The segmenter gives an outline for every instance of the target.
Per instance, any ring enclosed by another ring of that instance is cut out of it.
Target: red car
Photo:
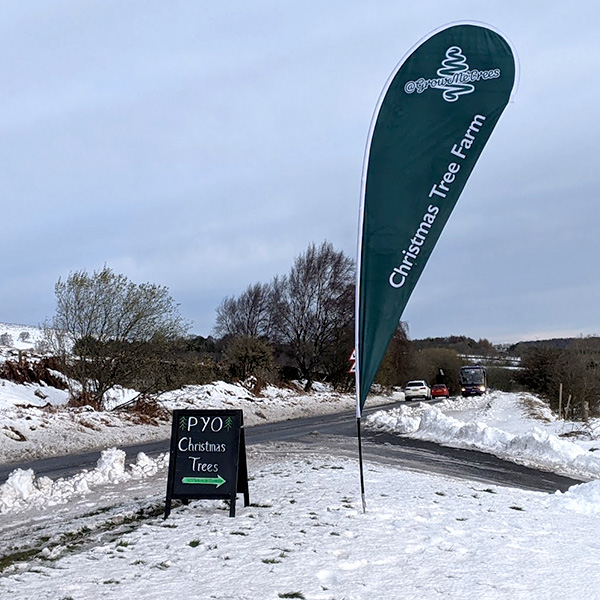
[[[434,397],[444,397],[449,398],[449,391],[446,385],[442,384],[436,384],[432,386],[431,391],[431,396]]]

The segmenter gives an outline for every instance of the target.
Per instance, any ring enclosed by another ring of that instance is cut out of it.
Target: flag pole
[[[356,399],[356,414],[357,434],[359,461],[361,497],[363,513],[366,513],[366,499],[364,477],[364,472],[362,446],[361,424],[362,408],[360,398],[360,374],[358,366],[358,354],[357,350],[358,346],[358,339],[356,339],[356,346],[350,357],[351,364],[350,373],[354,373],[355,377]],[[358,323],[355,328],[358,330]],[[358,305],[358,297],[357,299],[357,307]],[[358,308],[356,312],[358,313]]]
[[[361,425],[361,419],[359,415],[357,418],[357,436],[358,440],[359,462],[360,476],[361,496],[363,512],[364,514],[366,511],[366,497],[365,493],[364,472],[363,461],[362,448]]]

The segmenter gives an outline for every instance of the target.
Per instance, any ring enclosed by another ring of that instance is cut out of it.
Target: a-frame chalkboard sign
[[[244,493],[244,506],[249,506],[249,493],[244,431],[242,410],[173,410],[173,417],[165,515],[165,519],[170,515],[172,499],[230,499],[230,517],[235,516],[236,493]]]

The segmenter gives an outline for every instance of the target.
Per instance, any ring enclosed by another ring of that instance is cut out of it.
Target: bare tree
[[[179,315],[178,306],[170,296],[167,288],[150,283],[134,284],[123,275],[117,274],[107,267],[90,275],[84,271],[72,272],[65,281],[59,279],[55,286],[57,304],[55,317],[44,327],[46,340],[50,349],[62,362],[64,367],[80,384],[79,394],[83,400],[97,407],[102,407],[104,393],[114,385],[124,380],[132,381],[135,371],[145,371],[142,364],[156,359],[157,354],[163,353],[167,343],[184,335],[189,327]]]
[[[280,342],[288,346],[306,383],[306,391],[310,390],[316,374],[327,370],[323,361],[336,345],[337,341],[352,327],[355,271],[353,261],[341,251],[336,251],[331,243],[325,242],[318,246],[314,242],[309,246],[305,253],[297,257],[288,275],[274,280],[273,287],[275,306],[275,329]],[[345,354],[349,354],[352,348],[347,348]]]
[[[272,335],[273,291],[271,284],[257,283],[249,286],[239,297],[226,297],[218,307],[215,328],[215,333],[221,337],[230,336],[245,336],[255,338],[268,338]]]
[[[387,387],[400,386],[404,385],[412,376],[413,351],[411,343],[408,336],[408,327],[407,323],[400,321],[394,333],[381,364],[376,377],[376,382]]]

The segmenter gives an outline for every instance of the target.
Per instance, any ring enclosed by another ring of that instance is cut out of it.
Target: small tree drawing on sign
[[[181,430],[185,430],[187,427],[187,421],[186,416],[181,416],[179,420],[179,427]]]
[[[230,431],[233,426],[233,421],[232,417],[227,417],[225,420],[225,429],[228,431]]]

